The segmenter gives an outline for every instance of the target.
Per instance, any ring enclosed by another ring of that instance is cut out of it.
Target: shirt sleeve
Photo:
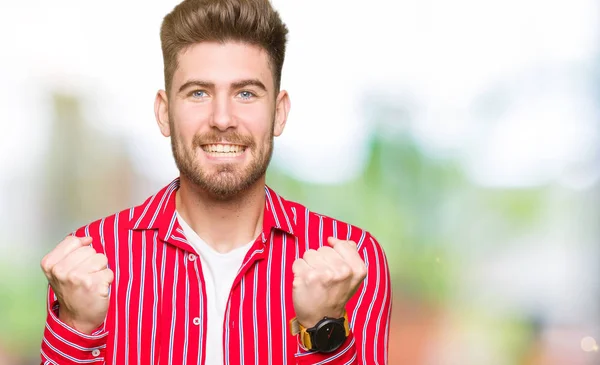
[[[97,328],[91,335],[87,335],[76,330],[70,327],[58,318],[59,305],[53,292],[50,285],[48,289],[47,306],[47,316],[44,333],[41,346],[41,364],[63,364],[67,365],[87,363],[88,364],[103,364],[106,345],[106,338],[108,333],[104,329],[104,325]]]
[[[322,364],[338,365],[371,364],[387,364],[392,295],[388,263],[384,252],[377,241],[368,232],[365,238],[358,246],[359,252],[367,267],[367,276],[355,294],[348,303],[346,307],[350,323],[350,334],[342,346],[333,353],[325,354],[313,352],[309,352],[299,345],[299,350],[295,355],[297,365]]]
[[[106,342],[108,333],[105,329],[104,323],[89,335],[83,333],[67,325],[59,319],[59,304],[55,294],[49,284],[46,304],[47,310],[47,314],[44,332],[41,345],[41,365],[52,364],[68,365],[79,364],[101,364],[105,363]],[[70,234],[73,236],[84,237],[89,235],[85,226]],[[101,253],[101,248],[94,244],[94,248]]]

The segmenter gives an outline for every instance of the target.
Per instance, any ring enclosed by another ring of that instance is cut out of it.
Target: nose
[[[225,131],[236,126],[235,119],[232,114],[232,104],[230,100],[226,97],[216,97],[213,103],[213,112],[211,120],[211,127],[217,128],[221,131]]]

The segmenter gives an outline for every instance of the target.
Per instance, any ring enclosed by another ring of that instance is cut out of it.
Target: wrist
[[[305,328],[311,328],[315,326],[319,322],[325,318],[325,317],[335,319],[342,318],[345,313],[345,309],[343,308],[339,310],[333,310],[324,312],[320,314],[308,316],[303,317],[297,316],[297,319],[300,325],[301,325]]]
[[[84,321],[79,321],[73,318],[67,311],[58,309],[58,316],[59,320],[65,324],[73,329],[86,335],[91,335],[101,324],[94,324]]]
[[[346,311],[340,318],[334,318],[326,316],[320,320],[312,328],[306,328],[298,322],[296,318],[290,320],[290,331],[293,336],[299,335],[298,339],[301,346],[304,350],[312,352],[329,353],[336,351],[344,342],[350,334],[349,322]]]

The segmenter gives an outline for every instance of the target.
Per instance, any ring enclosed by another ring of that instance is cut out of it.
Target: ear
[[[282,133],[286,124],[291,105],[290,99],[286,90],[282,90],[277,97],[276,103],[274,132],[274,136],[280,136]]]
[[[157,123],[161,132],[165,137],[169,137],[171,133],[170,129],[169,120],[169,107],[168,98],[165,90],[159,90],[156,96],[154,106],[155,115]]]

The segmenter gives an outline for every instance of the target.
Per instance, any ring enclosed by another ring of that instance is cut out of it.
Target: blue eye
[[[206,92],[202,90],[196,90],[191,93],[191,97],[192,96],[196,98],[202,98],[206,96]]]
[[[243,91],[238,94],[242,99],[247,100],[248,100],[255,96],[252,92],[247,91]]]

